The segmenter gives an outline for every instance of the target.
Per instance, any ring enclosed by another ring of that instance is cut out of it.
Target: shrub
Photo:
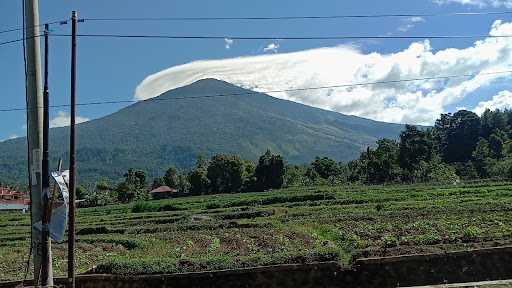
[[[382,240],[381,244],[383,248],[389,248],[396,247],[399,245],[399,241],[396,236],[391,235],[387,235],[383,237]]]
[[[470,226],[466,228],[465,228],[463,232],[463,240],[468,241],[475,240],[480,234],[481,236],[481,230],[478,228],[474,226]]]

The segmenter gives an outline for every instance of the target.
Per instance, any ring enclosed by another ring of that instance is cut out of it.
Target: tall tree
[[[400,174],[400,168],[398,164],[399,146],[396,141],[388,139],[382,139],[377,141],[377,148],[374,150],[367,149],[368,158],[367,169],[367,179],[369,183],[375,184],[396,181]]]
[[[208,194],[210,182],[207,176],[208,162],[201,156],[199,156],[196,162],[195,168],[190,172],[188,176],[188,180],[190,184],[190,193],[193,195],[197,195]]]
[[[499,129],[495,129],[493,133],[489,136],[489,147],[491,151],[492,155],[493,158],[498,159],[502,159],[505,155],[505,144],[508,140],[506,135],[503,131]]]
[[[258,189],[264,190],[271,189],[276,189],[281,188],[284,182],[285,169],[284,162],[281,155],[274,155],[268,149],[259,159],[258,164],[255,170],[256,184]]]
[[[466,162],[470,160],[479,139],[481,124],[479,116],[471,111],[461,110],[452,115],[448,114],[443,114],[440,119],[436,121],[435,132],[439,140],[439,148],[443,160],[448,163],[461,162]]]
[[[216,193],[231,193],[240,191],[244,182],[244,178],[245,166],[243,161],[237,156],[219,154],[212,157],[207,170],[207,176],[210,182],[211,190]]]
[[[475,149],[472,154],[473,158],[473,162],[478,174],[480,178],[484,178],[489,177],[487,164],[489,159],[491,158],[491,151],[489,146],[489,142],[485,139],[484,138],[480,138],[479,142],[477,144]]]
[[[314,161],[310,164],[314,170],[321,178],[325,179],[336,176],[340,173],[340,168],[338,163],[334,160],[327,157],[319,158],[321,157],[316,157]]]
[[[169,167],[171,168],[168,168],[165,174],[163,179],[166,186],[177,189],[178,188],[179,180],[178,170],[174,167]]]
[[[143,200],[148,199],[148,192],[146,189],[146,174],[144,171],[140,170],[129,169],[125,175],[125,180],[117,186],[116,190],[117,194],[118,200],[123,203],[127,203],[132,201]]]
[[[418,169],[421,162],[429,162],[432,158],[434,151],[433,147],[434,147],[432,140],[429,133],[419,130],[416,126],[406,125],[405,130],[400,135],[399,153],[398,157],[400,166],[404,171],[404,178],[409,181],[413,178],[414,171]]]
[[[494,111],[489,110],[491,109],[486,109],[481,117],[481,136],[488,140],[492,133],[496,132],[497,130],[506,131],[508,126],[506,114],[502,112],[498,109]]]

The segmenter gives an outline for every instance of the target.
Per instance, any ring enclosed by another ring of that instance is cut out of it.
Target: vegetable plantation
[[[337,261],[346,266],[351,265],[353,259],[361,257],[400,255],[462,250],[472,248],[501,246],[512,244],[512,182],[473,182],[454,185],[344,186],[325,186],[292,188],[256,193],[198,196],[83,209],[78,209],[77,248],[78,272],[83,273],[92,270],[97,273],[144,274],[202,271],[290,263],[305,263],[321,261]],[[23,279],[29,251],[29,214],[0,214],[0,280]],[[56,275],[64,275],[66,268],[66,243],[53,243],[54,269]]]

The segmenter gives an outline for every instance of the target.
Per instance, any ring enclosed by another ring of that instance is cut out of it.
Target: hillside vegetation
[[[422,185],[396,186],[354,186],[291,188],[266,192],[185,197],[177,199],[156,201],[82,209],[78,210],[78,271],[82,273],[96,266],[96,273],[143,274],[201,271],[262,265],[334,260],[348,266],[355,257],[395,255],[429,252],[440,252],[512,244],[512,182],[476,182],[455,185],[435,186]],[[29,216],[20,214],[0,214],[0,279],[22,279],[29,244]],[[62,276],[66,268],[65,243],[53,245],[55,273]]]
[[[165,93],[151,100],[136,103],[108,116],[77,125],[77,159],[78,175],[82,181],[93,182],[100,178],[119,180],[129,168],[146,170],[152,177],[163,173],[170,165],[183,169],[193,167],[199,154],[209,158],[214,154],[235,154],[245,159],[255,160],[268,149],[280,154],[293,164],[308,163],[317,156],[327,156],[342,162],[357,158],[360,152],[380,138],[397,138],[404,126],[374,121],[315,108],[244,89],[219,80],[207,79]],[[0,143],[0,179],[9,182],[26,182],[26,148],[25,139],[20,138]],[[52,166],[56,166],[59,156],[66,161],[68,156],[68,128],[51,129],[50,143]],[[224,95],[215,97],[197,98],[206,95]]]

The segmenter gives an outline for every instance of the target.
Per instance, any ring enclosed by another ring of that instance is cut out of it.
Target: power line
[[[0,30],[0,34],[1,34],[18,31],[29,30],[36,29],[45,25],[46,24],[50,25],[57,24],[63,25],[67,24],[68,19],[65,20],[60,20],[47,22],[43,24],[36,25],[29,27],[13,28],[9,28],[4,30]]]
[[[295,37],[285,36],[258,36],[254,37],[236,36],[218,36],[198,35],[194,36],[172,35],[157,35],[141,34],[137,35],[119,34],[78,34],[77,37],[96,38],[118,38],[133,39],[137,38],[142,39],[165,39],[198,40],[221,40],[225,39],[240,40],[386,40],[393,39],[397,40],[404,39],[469,39],[492,38],[512,38],[512,35],[421,35],[399,36],[352,36],[348,35],[332,36],[299,36]],[[72,35],[66,34],[50,34],[51,36],[62,37],[69,37]]]
[[[464,78],[480,76],[486,76],[512,73],[512,70],[503,70],[505,71],[486,72],[469,74],[428,77],[380,81],[334,85],[302,88],[294,88],[279,90],[270,90],[258,92],[255,91],[236,93],[201,95],[180,97],[164,98],[152,98],[144,100],[122,100],[100,101],[77,103],[76,106],[89,106],[111,104],[127,104],[143,102],[163,101],[184,100],[207,98],[238,96],[260,94],[307,91],[340,88],[377,85],[396,84],[406,82],[426,81],[439,80],[444,80],[456,78]],[[24,111],[28,108],[20,108],[8,108],[0,109],[0,112]],[[49,108],[58,108],[69,107],[71,104],[60,104],[56,105],[50,105]]]
[[[30,39],[35,37],[39,37],[43,35],[35,35],[37,36],[27,37],[21,38],[7,41],[1,42],[0,41],[0,46],[1,46],[14,43],[25,41],[25,40]]]
[[[119,34],[78,34],[77,37],[94,38],[113,38],[136,39],[163,39],[186,40],[222,40],[226,39],[239,40],[410,40],[433,39],[470,39],[493,38],[512,38],[512,35],[420,35],[398,36],[355,36],[348,35],[332,36],[299,36],[295,37],[285,36],[258,36],[254,37],[238,36],[221,36],[197,35],[193,36],[175,35],[157,35],[141,34],[137,35]],[[21,38],[8,41],[0,42],[0,46],[6,45],[22,41],[30,38]],[[51,33],[50,36],[59,37],[71,37],[71,34],[61,34]],[[40,37],[43,35],[36,35],[35,37]]]
[[[348,19],[353,18],[357,19],[364,18],[399,18],[422,17],[470,16],[497,15],[507,15],[512,14],[512,11],[490,11],[488,12],[462,12],[442,13],[438,14],[430,13],[411,14],[406,13],[392,14],[357,14],[335,15],[317,15],[295,16],[277,16],[267,17],[263,16],[251,17],[118,17],[96,18],[83,18],[80,20],[89,21],[242,21],[246,20],[251,21],[257,21],[261,20],[265,21],[272,20],[318,20],[341,19]]]
[[[79,19],[79,22],[90,21],[92,22],[97,21],[159,21],[262,21],[285,20],[315,20],[350,19],[379,18],[400,18],[423,17],[441,17],[464,16],[506,15],[511,15],[512,11],[489,11],[487,12],[463,12],[441,13],[437,14],[433,13],[421,13],[417,14],[409,13],[385,14],[357,14],[335,15],[315,15],[293,16],[272,16],[268,17],[264,16],[248,17],[107,17],[103,18],[99,17],[83,18]],[[24,28],[28,30],[37,28],[47,24],[51,25],[55,24],[59,24],[63,25],[68,23],[69,19],[49,21],[42,24]],[[0,30],[0,34],[24,30],[23,26],[14,28],[8,28],[4,30]]]
[[[98,38],[113,38],[136,39],[163,39],[186,40],[221,40],[225,39],[240,40],[380,40],[393,39],[397,40],[402,39],[404,40],[409,39],[468,39],[491,38],[512,38],[512,35],[456,35],[452,36],[446,35],[402,36],[325,36],[303,37],[281,37],[277,36],[273,37],[252,37],[230,36],[185,36],[163,35],[132,35],[110,34],[78,34],[77,37]],[[36,35],[36,36],[25,38],[20,38],[8,41],[0,42],[0,46],[16,43],[28,39],[36,37],[40,37],[43,35]],[[68,34],[55,34],[53,33],[49,36],[62,37],[72,37]]]

